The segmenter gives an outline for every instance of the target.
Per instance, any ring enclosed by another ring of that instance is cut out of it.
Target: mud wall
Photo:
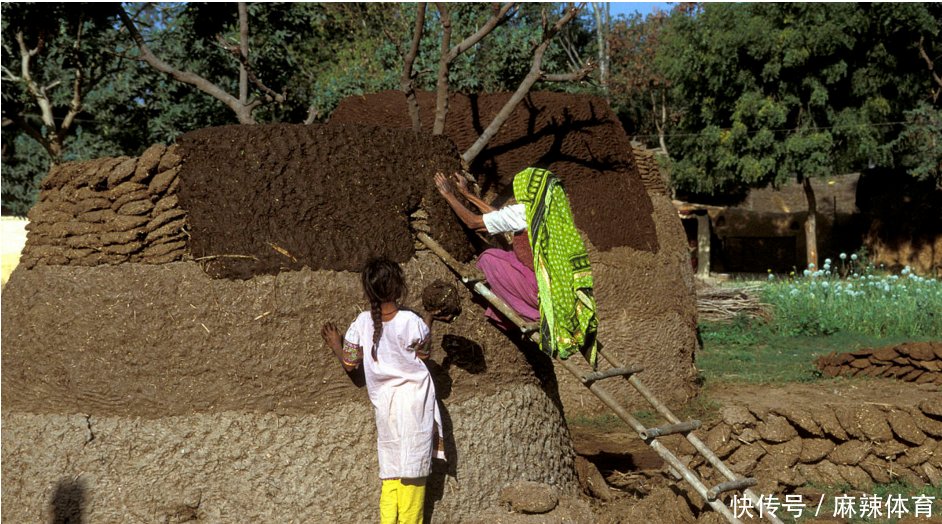
[[[919,384],[926,383],[942,384],[942,342],[918,342],[916,343],[907,343],[876,349],[867,349],[845,353],[834,353],[815,358],[815,365],[827,376],[859,376],[894,378]]]
[[[301,269],[267,274],[265,269],[244,280],[215,278],[187,252],[180,261],[143,265],[143,259],[51,259],[16,268],[3,292],[2,363],[4,522],[32,522],[56,515],[84,515],[90,521],[120,520],[126,515],[171,522],[199,518],[217,521],[248,514],[261,521],[317,520],[326,513],[338,521],[373,521],[379,489],[375,459],[375,432],[361,376],[345,374],[319,339],[318,328],[327,319],[346,326],[365,306],[356,272]],[[445,413],[446,451],[450,461],[430,484],[431,521],[461,522],[496,504],[500,487],[519,479],[549,483],[567,492],[576,490],[573,454],[551,362],[533,347],[517,347],[482,318],[468,291],[458,283],[463,313],[453,323],[434,327],[434,355],[429,364]],[[413,294],[406,303],[419,308],[423,287],[437,280],[456,283],[452,274],[428,252],[415,252],[404,265]],[[103,159],[69,167],[98,182],[78,188],[101,193],[110,204],[106,175],[124,164],[140,166],[142,159]],[[170,198],[187,219],[182,229],[187,239],[193,214],[179,203],[182,193],[168,188],[160,199],[145,198],[155,207]],[[77,183],[63,172],[53,172],[43,191],[58,192]],[[293,156],[269,160],[272,171],[289,172]],[[75,234],[45,237],[31,230],[27,242],[45,238],[57,246]],[[221,180],[211,202],[221,203],[230,195],[219,171]],[[353,208],[327,218],[333,224],[346,224]],[[401,142],[377,140],[370,145],[378,150],[400,147]],[[414,199],[429,182],[423,178],[406,193]],[[372,233],[393,244],[389,230],[376,226]],[[164,172],[158,160],[150,171],[151,181]],[[361,188],[353,182],[345,187],[346,199]],[[459,229],[453,251],[467,245]],[[342,171],[329,166],[314,166],[328,174]],[[425,210],[428,225],[433,225],[435,211]],[[107,218],[100,225],[104,229],[120,218]],[[351,503],[350,490],[364,494]],[[226,157],[219,154],[216,162],[225,168]],[[241,225],[230,222],[222,234]],[[177,177],[183,191],[186,174]],[[390,151],[381,158],[400,158]],[[260,214],[255,220],[278,219]]]
[[[262,521],[317,520],[318,511],[337,516],[336,521],[373,521],[378,490],[374,421],[361,377],[346,375],[319,339],[318,326],[327,319],[346,326],[363,306],[357,273],[302,270],[241,280],[211,279],[192,261],[159,265],[127,264],[94,267],[44,266],[17,269],[3,294],[3,462],[4,522],[38,521],[60,482],[82,482],[89,521],[121,520],[118,515],[156,515],[169,518],[182,511],[215,521],[250,514]],[[435,481],[434,522],[461,521],[495,504],[500,487],[520,478],[553,484],[568,492],[575,489],[574,459],[549,362],[532,347],[522,351],[476,315],[463,314],[451,324],[435,324],[432,372],[446,420],[446,451],[452,464]],[[437,279],[451,279],[447,269],[425,252],[404,265],[414,291],[410,304],[418,307],[422,288]],[[473,310],[470,293],[460,288],[463,309]],[[352,488],[362,495],[352,502],[347,496]]]
[[[924,400],[907,403],[872,403],[850,404],[838,401],[821,404],[767,408],[732,405],[721,409],[721,420],[704,430],[702,438],[737,474],[757,477],[761,483],[755,490],[764,494],[788,492],[809,482],[833,486],[845,484],[864,491],[874,484],[900,481],[914,485],[930,484],[937,485],[942,481],[942,394],[926,390]],[[722,479],[698,457],[693,463],[700,473],[715,483]]]
[[[576,224],[586,241],[593,266],[600,319],[600,338],[606,349],[622,359],[645,367],[641,378],[659,397],[672,404],[683,403],[696,392],[693,354],[697,346],[695,290],[683,228],[667,194],[656,185],[650,164],[639,170],[625,131],[602,99],[556,93],[530,93],[470,168],[473,174],[481,176],[484,193],[506,195],[514,173],[530,165],[547,167],[561,178],[570,197]],[[505,94],[469,96],[451,95],[445,132],[462,152],[468,148],[511,95]],[[330,125],[355,123],[406,128],[411,127],[402,92],[389,92],[345,99],[331,117]],[[598,413],[603,405],[567,372],[558,372],[566,413]],[[604,385],[637,409],[648,407],[626,384],[612,380]],[[434,96],[430,93],[418,93],[422,123],[429,129],[434,113]],[[640,173],[645,173],[652,191],[646,189]]]
[[[28,268],[38,264],[90,266],[128,262],[159,264],[181,259],[186,251],[186,239],[182,230],[185,223],[185,212],[178,208],[177,197],[180,181],[178,176],[180,159],[174,146],[154,145],[138,157],[103,158],[86,162],[70,162],[55,166],[41,183],[39,201],[30,209],[27,241],[20,262]]]

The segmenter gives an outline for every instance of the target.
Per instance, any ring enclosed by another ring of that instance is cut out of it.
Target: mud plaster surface
[[[505,190],[519,170],[532,166],[548,168],[561,178],[571,201],[576,224],[601,251],[620,246],[656,252],[659,248],[652,212],[652,205],[635,165],[628,138],[617,118],[603,99],[549,92],[535,92],[528,95],[519,105],[471,166],[471,172],[483,178],[484,189]],[[470,147],[510,97],[510,92],[484,95],[451,94],[444,133],[454,141],[459,151],[464,152]],[[398,90],[346,98],[332,114],[329,125],[356,123],[403,128],[412,128],[404,97]],[[419,91],[420,118],[425,129],[431,129],[435,108],[435,94]]]
[[[434,188],[433,177],[436,171],[455,171],[460,164],[456,149],[448,139],[409,131],[360,126],[335,126],[277,124],[258,126],[227,126],[196,130],[180,137],[181,169],[180,207],[187,211],[190,231],[189,248],[194,258],[209,257],[206,269],[210,275],[229,278],[250,278],[253,274],[274,273],[284,269],[312,268],[358,271],[370,256],[384,255],[405,263],[413,254],[413,241],[408,228],[408,216],[421,206],[426,208],[431,235],[462,261],[470,257],[469,239],[452,218],[450,209]]]
[[[3,410],[3,522],[63,522],[54,518],[81,515],[85,522],[181,522],[189,520],[217,522],[376,522],[380,484],[376,459],[375,426],[370,408],[359,402],[336,402],[328,413],[287,415],[225,411],[149,419],[134,417],[75,414],[33,414]],[[538,386],[530,385],[450,403],[446,412],[454,439],[448,452],[453,461],[451,474],[435,473],[429,478],[427,508],[433,522],[467,522],[497,504],[499,488],[520,478],[554,485],[564,493],[574,493],[573,455],[568,433],[554,404]],[[72,493],[74,501],[62,501],[56,491]]]
[[[211,279],[192,261],[153,266],[132,264],[92,268],[45,266],[15,271],[3,292],[2,397],[4,411],[155,417],[236,410],[285,414],[318,413],[334,402],[352,397],[366,403],[365,389],[358,389],[322,343],[318,329],[328,319],[345,328],[365,306],[357,273],[301,270],[239,281]],[[465,312],[450,324],[435,323],[432,369],[441,398],[457,400],[527,384],[545,383],[551,391],[555,386],[547,358],[532,366],[525,355],[485,320],[464,286],[457,286]],[[436,279],[454,282],[454,277],[429,253],[423,252],[404,266],[413,294],[406,303],[421,311],[421,289]]]

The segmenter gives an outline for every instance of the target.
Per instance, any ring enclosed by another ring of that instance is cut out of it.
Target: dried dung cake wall
[[[435,171],[454,171],[461,165],[454,145],[446,138],[400,130],[361,126],[280,125],[230,126],[203,129],[186,134],[179,139],[182,163],[180,205],[189,212],[190,248],[195,258],[204,259],[207,272],[215,277],[248,278],[253,275],[306,268],[359,271],[369,256],[383,254],[401,263],[411,258],[415,249],[409,226],[409,216],[421,207],[426,212],[430,235],[463,261],[472,256],[468,236],[452,218],[450,209],[437,193],[433,180]]]
[[[869,489],[873,484],[900,481],[914,485],[938,485],[942,480],[942,394],[926,391],[923,401],[910,405],[897,405],[888,403],[830,404],[757,408],[734,404],[721,409],[722,420],[703,430],[701,438],[739,475],[758,477],[760,483],[756,491],[764,494],[788,492],[807,483],[830,485],[849,485],[856,489]],[[698,457],[693,463],[700,473],[714,482],[724,481]]]
[[[942,341],[898,344],[877,349],[867,349],[844,353],[834,353],[817,357],[815,364],[826,376],[862,376],[892,378],[919,384],[926,383],[942,384]]]
[[[159,264],[181,259],[186,251],[186,238],[182,230],[186,213],[177,207],[180,161],[175,146],[154,145],[137,158],[122,157],[101,159],[84,162],[70,162],[52,167],[47,177],[41,182],[39,202],[30,209],[27,241],[19,262],[29,269],[37,264],[90,266],[128,262]]]
[[[319,340],[319,325],[328,320],[347,325],[365,306],[356,272],[302,269],[268,274],[264,268],[245,279],[214,279],[191,260],[152,264],[130,255],[114,264],[49,258],[16,268],[3,292],[2,368],[2,444],[4,523],[80,519],[93,522],[123,520],[130,516],[151,520],[362,521],[375,519],[375,499],[371,496],[348,497],[351,489],[366,494],[378,488],[374,424],[361,377],[347,375]],[[434,326],[434,355],[429,364],[445,414],[447,472],[439,471],[429,481],[430,510],[435,521],[462,522],[496,505],[500,487],[519,479],[548,483],[566,491],[575,491],[574,457],[550,360],[531,347],[518,348],[486,321],[466,288],[429,252],[416,252],[403,264],[413,293],[407,303],[419,309],[424,286],[441,281],[457,284],[464,312],[452,324]],[[69,166],[90,179],[74,191],[109,192],[106,174],[125,163],[141,166],[142,159],[105,159]],[[392,164],[381,178],[398,169],[422,178],[408,186],[409,199],[421,195],[428,173],[409,171],[393,163],[402,142],[364,139],[391,132],[363,129],[360,145],[368,143]],[[217,130],[206,134],[230,143],[234,153],[263,137]],[[215,194],[204,188],[213,203],[231,197],[223,175],[230,157],[218,155],[219,181]],[[44,192],[59,192],[78,183],[58,170],[44,184]],[[265,158],[273,173],[289,172],[297,156],[289,149],[279,164],[276,157]],[[179,192],[167,188],[152,205],[182,196],[187,180],[182,160]],[[70,235],[41,237],[33,230],[27,243],[43,239],[60,246]],[[347,208],[326,219],[343,226],[356,210]],[[391,243],[396,230],[377,227],[367,232]],[[315,166],[321,174],[352,173],[330,164]],[[458,228],[452,251],[468,245]],[[360,188],[352,178],[343,199],[356,194]],[[150,180],[165,172],[156,161]],[[195,217],[179,200],[173,208]],[[327,131],[331,137],[357,130]],[[120,217],[102,221],[102,231]],[[256,220],[282,220],[278,217],[255,216]],[[234,159],[234,170],[248,168]],[[433,229],[434,211],[426,211]]]
[[[532,165],[547,167],[560,177],[570,198],[575,221],[587,242],[594,273],[600,321],[600,339],[610,353],[646,368],[641,377],[662,400],[679,405],[696,393],[693,353],[697,346],[695,288],[683,228],[669,197],[661,190],[646,190],[625,132],[604,99],[556,93],[531,93],[518,107],[470,168],[481,179],[485,193],[506,195],[514,174]],[[461,151],[467,150],[511,95],[503,94],[469,96],[452,94],[445,131]],[[348,98],[333,112],[329,126],[353,123],[411,128],[402,92],[392,91]],[[561,390],[567,413],[597,413],[602,407],[598,400],[567,373],[559,371]],[[638,409],[649,407],[626,383],[612,380],[604,386]],[[430,129],[434,111],[434,93],[418,93],[422,123]]]

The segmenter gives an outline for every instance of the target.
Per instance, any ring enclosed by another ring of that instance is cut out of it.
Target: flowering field
[[[769,280],[762,292],[763,301],[771,305],[773,316],[771,328],[784,335],[827,335],[842,331],[884,337],[942,338],[942,281],[914,274],[907,266],[900,274],[892,274],[861,262],[856,254],[848,256],[842,253],[835,262],[827,258],[820,269],[810,267],[801,274],[793,274],[783,279],[769,274]]]

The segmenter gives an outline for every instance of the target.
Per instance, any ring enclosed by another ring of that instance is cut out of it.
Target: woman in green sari
[[[532,254],[532,269],[538,289],[538,308],[542,350],[551,356],[565,359],[579,351],[595,368],[597,357],[596,336],[598,327],[591,269],[584,244],[575,226],[567,197],[557,177],[547,170],[538,168],[528,168],[515,175],[513,186],[517,204],[496,210],[479,202],[462,184],[458,184],[459,189],[466,198],[485,212],[482,216],[470,212],[455,196],[454,184],[440,173],[435,177],[439,190],[464,223],[471,228],[495,233],[502,223],[525,225]],[[494,292],[516,309],[521,297],[505,297],[507,288],[521,287],[505,285],[508,272],[498,267],[506,258],[487,257],[483,253],[479,264]],[[515,266],[511,276],[520,273]]]

